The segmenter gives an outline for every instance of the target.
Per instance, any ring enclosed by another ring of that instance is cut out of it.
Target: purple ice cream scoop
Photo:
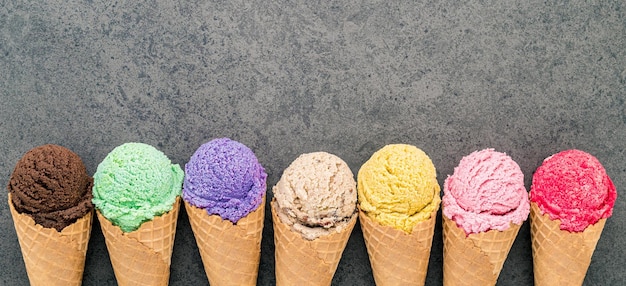
[[[266,192],[266,182],[267,174],[252,151],[242,143],[226,138],[220,138],[209,141],[198,148],[185,166],[185,176],[183,185],[182,196],[184,200],[193,206],[207,210],[209,215],[217,215],[234,223],[259,207]]]

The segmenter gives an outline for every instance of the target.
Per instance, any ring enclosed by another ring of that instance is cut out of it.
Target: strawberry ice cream
[[[454,170],[454,174],[448,177],[444,182],[443,214],[464,230],[467,235],[492,230],[504,231],[510,227],[510,223],[520,225],[528,218],[529,210],[528,194],[524,186],[523,174],[519,166],[508,155],[489,149],[474,152],[463,158]]]
[[[579,150],[566,150],[545,159],[543,163],[536,171],[533,177],[530,195],[530,200],[536,203],[543,214],[548,214],[551,220],[560,220],[560,229],[572,232],[581,232],[590,225],[594,224],[603,218],[611,217],[614,204],[617,196],[616,189],[601,163],[594,156]]]

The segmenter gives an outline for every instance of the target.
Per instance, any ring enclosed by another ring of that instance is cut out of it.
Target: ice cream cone
[[[228,220],[223,219],[218,215],[208,215],[207,211],[193,206],[185,201],[185,206],[189,219],[201,256],[210,285],[256,285],[260,258],[260,249],[265,209],[265,195],[259,208],[244,217],[234,224]]]
[[[592,255],[605,225],[606,219],[600,219],[596,224],[588,226],[583,232],[575,233],[567,231],[561,230],[559,220],[551,220],[547,214],[542,215],[536,203],[531,202],[531,235],[533,258],[533,268],[535,285],[582,285],[588,268],[590,264]]]
[[[349,223],[342,231],[319,237],[313,240],[306,240],[298,233],[291,230],[289,226],[281,222],[277,214],[276,204],[274,200],[271,204],[271,208],[274,231],[275,252],[276,266],[275,272],[276,276],[276,285],[280,286],[285,285],[331,285],[332,279],[336,270],[343,252],[356,222],[357,217],[356,214],[350,219]]]
[[[53,228],[45,228],[35,223],[33,219],[27,214],[21,214],[16,211],[11,200],[11,194],[9,194],[9,205],[29,279],[31,285],[81,285],[82,281],[86,254],[91,231],[93,212],[89,212],[74,223],[66,227],[60,232]]]
[[[427,271],[435,225],[437,209],[435,209],[428,220],[419,223],[415,226],[410,234],[392,227],[381,225],[370,218],[362,211],[359,211],[360,222],[376,285],[424,285]]]
[[[119,285],[168,285],[170,272],[170,264],[176,229],[176,225],[180,204],[180,197],[178,197],[171,211],[142,224],[139,229],[125,234],[118,226],[115,226],[98,211],[97,212],[115,275]]]
[[[520,225],[511,223],[510,228],[504,231],[492,230],[485,232],[478,233],[467,236],[462,228],[458,227],[455,222],[443,215],[444,262],[443,269],[443,279],[444,285],[496,285],[497,280],[512,245],[520,229]]]

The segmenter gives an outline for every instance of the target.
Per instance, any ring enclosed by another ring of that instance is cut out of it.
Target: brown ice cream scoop
[[[92,201],[92,191],[93,179],[87,174],[85,166],[78,155],[66,148],[56,145],[48,144],[31,149],[19,160],[11,176],[7,187],[12,196],[12,202],[16,210],[20,213],[30,215],[36,223],[48,228],[54,228],[59,231],[82,217],[93,209]]]

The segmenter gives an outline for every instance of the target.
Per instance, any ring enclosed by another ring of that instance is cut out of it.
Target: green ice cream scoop
[[[126,143],[113,149],[99,165],[94,175],[93,198],[93,203],[103,216],[126,232],[130,232],[139,228],[141,224],[165,213],[171,210],[176,199],[181,193],[184,173],[178,164],[172,164],[165,154],[150,145],[139,143]]]

